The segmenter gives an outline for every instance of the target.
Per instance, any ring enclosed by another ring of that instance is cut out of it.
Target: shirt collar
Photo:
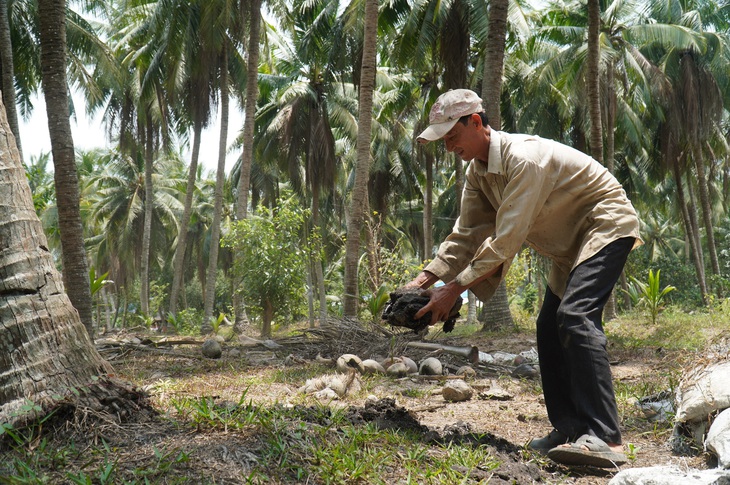
[[[490,138],[488,167],[481,160],[475,160],[473,163],[477,174],[483,176],[488,173],[497,174],[504,174],[501,150],[501,132],[490,128]]]

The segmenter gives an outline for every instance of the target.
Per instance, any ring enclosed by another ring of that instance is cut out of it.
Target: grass
[[[291,400],[284,390],[294,390],[307,380],[330,370],[318,365],[267,368],[248,373],[246,365],[196,361],[188,365],[178,364],[155,381],[151,371],[131,365],[127,371],[141,384],[153,381],[154,404],[183,436],[206,436],[232,449],[237,444],[253,457],[241,466],[239,483],[356,483],[379,484],[397,483],[430,484],[475,483],[469,475],[474,469],[487,474],[499,464],[499,458],[490,454],[490,447],[478,443],[433,443],[412,432],[376,428],[373,424],[352,424],[342,406],[331,406],[292,396],[296,406],[282,404]],[[77,441],[53,442],[43,430],[49,426],[42,420],[21,431],[0,425],[0,484],[216,483],[215,478],[203,474],[191,465],[202,447],[172,438],[147,446],[139,460],[120,459],[125,447],[102,442],[81,444]],[[635,400],[668,389],[676,389],[683,368],[715,339],[730,332],[730,303],[705,311],[687,312],[671,307],[664,310],[652,326],[650,315],[636,310],[605,324],[612,354],[635,356],[668,355],[663,367],[634,379],[616,381],[615,389],[623,426],[656,440],[667,439],[672,424],[648,424],[634,407]],[[496,332],[499,336],[515,332],[534,336],[534,320],[521,315],[513,329]],[[392,393],[419,399],[428,397],[429,389],[400,387]],[[362,394],[388,381],[385,376],[364,376]],[[270,401],[254,403],[248,398],[250,390],[270,390]],[[541,393],[538,381],[525,381],[519,384],[531,394]],[[455,336],[467,336],[481,328],[456,325]],[[640,447],[628,442],[626,447],[632,459],[642,452]]]

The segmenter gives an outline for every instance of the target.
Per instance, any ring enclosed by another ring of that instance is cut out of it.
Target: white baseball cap
[[[474,91],[467,89],[450,90],[440,96],[432,106],[429,115],[429,125],[417,138],[419,142],[424,143],[440,139],[448,133],[455,125],[461,117],[484,111],[482,104],[482,100]]]

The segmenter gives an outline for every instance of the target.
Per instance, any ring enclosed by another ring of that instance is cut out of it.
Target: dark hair
[[[480,117],[482,121],[482,125],[486,126],[490,123],[489,122],[486,112],[482,111],[477,113]],[[470,119],[472,115],[470,115],[472,114],[461,117],[458,121],[461,123],[465,126],[468,124],[468,120]]]

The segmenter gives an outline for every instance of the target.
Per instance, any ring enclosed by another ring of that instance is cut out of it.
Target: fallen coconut
[[[201,349],[202,354],[207,358],[216,359],[220,358],[222,354],[222,349],[220,343],[216,340],[211,338],[207,338],[203,343]]]
[[[386,372],[385,368],[379,363],[373,359],[367,359],[363,361],[362,360],[363,374],[385,374]]]
[[[419,368],[419,374],[422,375],[434,375],[434,376],[443,374],[443,365],[437,358],[433,357],[428,357],[421,362]]]
[[[408,375],[410,370],[408,366],[403,362],[397,362],[389,366],[386,370],[386,374],[397,377],[404,377]]]
[[[350,369],[355,369],[360,372],[363,372],[362,361],[357,355],[351,354],[342,354],[337,360],[336,367],[338,371],[345,373]]]

